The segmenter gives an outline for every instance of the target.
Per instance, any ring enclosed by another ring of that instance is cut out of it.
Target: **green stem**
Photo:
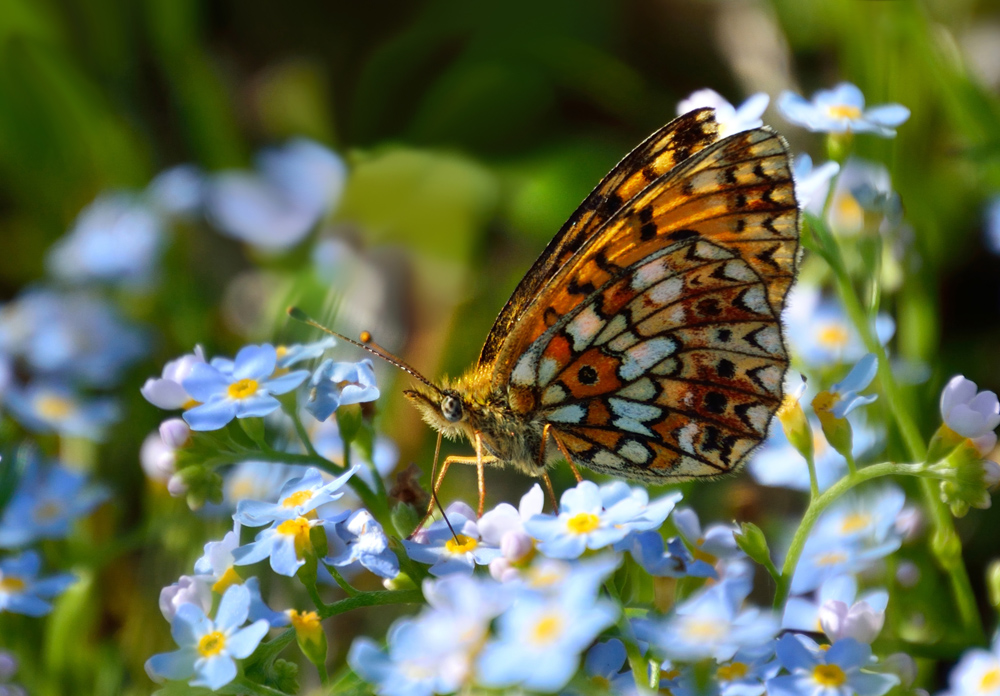
[[[806,458],[810,481],[810,501],[815,500],[819,495],[818,479],[815,465],[814,456],[810,453]]]
[[[632,631],[631,626],[623,611],[619,625],[621,635],[621,639],[626,649],[627,659],[634,676],[638,693],[642,695],[647,696],[656,692],[656,688],[649,685],[642,677],[646,674],[647,662],[644,658],[639,648],[638,643]],[[614,584],[613,579],[609,578],[604,584],[605,589],[611,597],[619,606],[623,606],[620,594]]]
[[[912,417],[893,374],[886,353],[858,296],[844,264],[838,240],[824,228],[826,256],[834,273],[839,294],[848,314],[859,333],[868,351],[874,353],[878,360],[878,372],[883,394],[911,458],[920,461],[926,460],[927,449],[916,423]],[[926,506],[930,512],[934,530],[932,551],[939,566],[948,576],[964,630],[975,641],[982,642],[985,636],[974,593],[961,553],[961,545],[948,507],[940,498],[937,485],[933,480],[925,479],[920,483]]]
[[[330,606],[323,602],[323,601],[319,594],[317,586],[313,581],[309,583],[304,583],[307,589],[309,595],[321,616],[322,616],[324,611]]]
[[[303,445],[310,456],[315,457],[320,456],[314,447],[310,437],[296,410],[293,408],[286,411],[292,420],[296,431]]]
[[[792,578],[811,530],[819,516],[835,501],[848,491],[864,482],[881,477],[898,474],[920,475],[922,465],[885,462],[866,467],[838,481],[818,497],[811,501],[794,536],[783,565],[780,577],[776,579],[777,585],[774,602],[775,610],[783,607],[789,591]]]
[[[227,694],[257,696],[289,696],[284,692],[255,682],[243,676],[239,676],[220,690],[219,693]]]
[[[359,590],[350,585],[335,566],[333,566],[324,562],[323,564],[341,589],[349,596],[354,596],[359,594]]]
[[[424,601],[421,590],[400,590],[398,591],[379,591],[365,592],[346,598],[325,606],[321,611],[321,618],[327,618],[363,607],[396,604],[418,604]]]
[[[848,450],[841,454],[843,454],[847,462],[849,473],[852,475],[857,473],[857,467],[853,452]]]

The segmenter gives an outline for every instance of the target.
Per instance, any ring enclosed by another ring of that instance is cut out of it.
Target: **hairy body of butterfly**
[[[601,473],[654,483],[724,474],[736,470],[767,434],[769,423],[782,401],[782,385],[788,362],[779,316],[796,271],[799,252],[798,212],[786,143],[768,127],[747,131],[719,140],[711,109],[688,113],[659,130],[615,167],[576,211],[522,281],[494,324],[476,366],[458,380],[419,385],[406,393],[431,426],[450,439],[466,438],[475,445],[477,457],[452,457],[445,461],[473,462],[482,464],[511,465],[532,476],[545,476],[545,467],[560,456]]]

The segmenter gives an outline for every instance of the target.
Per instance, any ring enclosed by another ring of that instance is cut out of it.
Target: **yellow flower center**
[[[669,681],[678,678],[681,674],[680,670],[676,669],[661,671],[661,679]]]
[[[840,104],[827,107],[828,114],[834,118],[852,119],[853,120],[861,118],[863,112],[858,107],[854,106]]]
[[[445,544],[445,548],[449,553],[457,555],[467,553],[476,549],[478,545],[478,540],[459,533],[456,537],[449,539]]]
[[[697,642],[717,640],[725,635],[725,631],[724,627],[710,621],[706,621],[695,619],[689,619],[685,624],[685,630],[692,640]]]
[[[288,351],[288,347],[283,345],[276,346],[276,355],[279,359],[287,355]]]
[[[33,515],[36,520],[42,522],[54,519],[58,517],[62,509],[62,508],[56,501],[46,501],[34,507]]]
[[[201,405],[202,403],[192,398],[190,398],[180,407],[184,410],[189,410],[197,406]]]
[[[863,227],[865,214],[863,208],[854,196],[849,193],[842,193],[837,196],[834,205],[834,211],[832,215],[834,226],[847,232],[857,232]]]
[[[293,520],[287,520],[278,525],[277,532],[280,534],[294,537],[297,557],[301,559],[312,547],[310,539],[310,534],[311,526],[308,519],[304,517],[299,517]]]
[[[308,502],[312,496],[312,492],[308,490],[303,490],[294,493],[285,498],[282,502],[282,506],[286,508],[293,508]]]
[[[290,610],[289,614],[291,623],[297,634],[302,639],[310,642],[314,642],[318,641],[322,631],[321,619],[316,611],[302,611]]]
[[[0,578],[0,592],[3,592],[7,594],[16,594],[21,592],[26,588],[26,583],[21,578],[15,577],[6,577],[4,578]]]
[[[222,594],[231,586],[242,584],[243,580],[235,570],[233,566],[230,566],[216,582],[212,587],[212,590],[217,593]]]
[[[212,657],[219,654],[224,650],[226,643],[226,636],[221,632],[217,631],[213,631],[202,636],[198,644],[198,652],[203,657]]]
[[[540,644],[549,643],[561,634],[563,627],[563,620],[557,615],[550,614],[544,617],[536,623],[531,634],[532,642]]]
[[[813,677],[816,682],[822,686],[827,687],[838,687],[845,683],[846,679],[846,675],[840,667],[834,664],[828,664],[826,665],[817,665],[813,671]]]
[[[719,666],[717,673],[718,679],[722,681],[731,681],[741,679],[745,677],[749,670],[748,666],[744,663],[740,662],[734,662],[728,665]]]
[[[537,588],[549,587],[559,582],[564,576],[558,572],[550,571],[543,571],[531,569],[528,573],[528,577],[530,585]]]
[[[34,403],[37,413],[44,418],[52,420],[60,420],[69,416],[74,410],[74,406],[73,402],[64,397],[53,394],[42,394],[36,398]]]
[[[259,388],[259,384],[255,379],[245,378],[229,385],[228,390],[228,394],[230,398],[238,400],[247,398],[255,394]]]
[[[599,527],[600,521],[598,517],[594,514],[581,512],[574,515],[567,520],[567,526],[570,531],[576,534],[586,534],[591,532]]]
[[[820,344],[828,348],[839,349],[845,347],[849,340],[849,333],[846,327],[842,324],[827,324],[820,329],[816,338]]]
[[[830,566],[839,564],[844,562],[847,560],[847,556],[842,552],[835,551],[823,554],[816,557],[815,561],[816,565],[823,566]]]
[[[994,667],[986,672],[983,676],[980,683],[980,691],[985,692],[990,692],[996,690],[1000,685],[1000,667]]]
[[[840,526],[841,532],[847,534],[857,532],[862,530],[869,526],[871,522],[871,515],[863,513],[853,513],[846,516]]]
[[[813,408],[818,412],[823,411],[830,412],[839,400],[838,396],[828,391],[822,391],[813,399],[812,404]]]

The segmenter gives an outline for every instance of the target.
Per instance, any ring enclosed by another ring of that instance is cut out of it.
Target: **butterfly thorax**
[[[414,389],[404,392],[420,412],[425,422],[448,439],[455,440],[465,439],[474,444],[478,433],[484,449],[484,454],[497,458],[494,465],[503,466],[510,465],[529,475],[538,476],[544,471],[544,466],[539,466],[538,462],[544,423],[527,418],[509,408],[506,393],[491,387],[492,371],[477,366],[455,380],[444,378],[437,387],[416,384]],[[554,451],[546,453],[546,459],[556,456]]]

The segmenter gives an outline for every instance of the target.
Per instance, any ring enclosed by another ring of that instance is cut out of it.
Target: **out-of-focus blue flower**
[[[380,434],[376,434],[374,440],[370,459],[357,442],[352,442],[350,457],[351,461],[366,464],[359,469],[357,476],[365,482],[373,490],[377,488],[375,480],[376,474],[384,479],[388,477],[396,467],[399,457],[399,449],[391,439]],[[335,417],[319,422],[307,410],[301,409],[300,414],[314,448],[323,457],[340,466],[344,466],[344,443]]]
[[[604,553],[600,555],[571,562],[566,560],[538,557],[521,574],[516,585],[525,591],[532,592],[545,596],[562,594],[568,591],[595,594],[605,581],[621,565],[621,558],[616,554]]]
[[[829,192],[830,183],[840,170],[840,165],[836,162],[831,161],[817,167],[813,166],[812,158],[806,152],[795,156],[793,167],[793,179],[795,183],[796,198],[800,207],[817,215],[821,214],[827,196]]]
[[[212,587],[214,580],[211,575],[197,575],[193,576],[181,575],[176,582],[162,588],[159,597],[159,607],[162,615],[169,622],[173,622],[178,609],[185,604],[192,604],[201,608],[204,613],[210,611],[213,602]]]
[[[584,662],[584,671],[594,685],[601,691],[608,691],[613,694],[631,694],[636,693],[636,686],[634,676],[630,670],[622,671],[626,663],[627,653],[623,643],[616,638],[603,642],[596,643],[587,653]]]
[[[185,604],[178,608],[171,626],[171,632],[180,649],[173,652],[154,655],[146,663],[147,674],[156,681],[171,680],[185,680],[192,686],[203,686],[216,690],[232,681],[237,675],[236,659],[244,659],[252,654],[269,629],[268,623],[261,619],[243,628],[249,615],[250,591],[241,585],[228,588],[223,596],[214,620],[208,618],[200,607],[193,604]]]
[[[71,524],[74,520],[87,514],[108,497],[110,493],[102,487],[88,484],[87,476],[59,466],[43,466],[36,462],[27,472],[4,510],[0,523],[0,548],[12,548],[29,544],[38,539],[66,537],[69,533]]]
[[[147,187],[145,193],[151,205],[161,213],[172,217],[187,218],[195,216],[201,209],[204,195],[205,176],[197,166],[187,164],[172,167],[158,174]]]
[[[884,612],[888,601],[888,593],[883,590],[875,590],[864,593],[859,599],[857,595],[857,581],[852,575],[838,575],[825,580],[819,587],[815,599],[799,596],[789,598],[786,603],[782,620],[782,628],[811,632],[824,631],[820,618],[820,611],[823,606],[837,602],[850,607],[859,602],[864,602],[875,611]]]
[[[496,637],[484,646],[477,661],[478,682],[486,687],[503,688],[518,684],[529,690],[548,692],[560,690],[568,682],[577,669],[581,652],[606,628],[615,623],[620,609],[608,600],[598,598],[584,586],[570,584],[558,595],[543,596],[531,593],[520,595],[514,604],[499,617]]]
[[[734,525],[716,523],[703,530],[697,514],[692,508],[685,507],[675,510],[672,519],[682,538],[691,548],[712,559],[721,559],[726,560],[740,557],[744,555],[737,544],[734,534],[737,530]]]
[[[160,378],[148,378],[140,390],[144,398],[158,408],[169,410],[188,408],[197,405],[197,401],[189,394],[183,386],[183,380],[189,376],[194,365],[206,362],[201,346],[196,346],[193,352],[182,356],[165,364]]]
[[[399,572],[398,559],[389,547],[389,541],[381,526],[368,511],[362,509],[354,512],[346,521],[339,523],[335,526],[335,536],[330,536],[331,546],[339,540],[344,548],[335,553],[331,553],[326,562],[336,566],[346,566],[354,563],[358,563],[380,577],[390,579],[395,578]]]
[[[238,503],[234,519],[242,524],[253,527],[258,527],[275,522],[280,522],[306,516],[321,506],[337,500],[343,495],[341,489],[360,467],[356,465],[333,480],[327,481],[322,471],[315,468],[308,469],[302,477],[287,481],[278,493],[278,502],[273,503],[253,500],[244,500]],[[348,515],[344,513],[342,519]]]
[[[147,353],[148,339],[145,333],[123,320],[115,307],[100,297],[81,291],[62,293],[46,288],[32,288],[0,308],[0,352],[23,359],[33,372],[47,376],[81,381],[91,386],[106,388],[117,384],[125,368]]]
[[[960,375],[955,375],[947,384],[941,393],[940,406],[941,416],[946,426],[959,435],[972,440],[980,452],[989,452],[995,446],[997,439],[994,431],[1000,424],[1000,401],[993,391],[979,391],[976,384]]]
[[[41,562],[40,556],[34,551],[28,551],[14,557],[0,559],[0,613],[9,612],[38,617],[47,614],[53,609],[49,600],[65,591],[75,580],[75,576],[68,574],[61,574],[38,579]]]
[[[80,283],[92,281],[119,282],[134,286],[146,285],[153,279],[163,245],[163,230],[160,218],[137,197],[120,193],[102,195],[81,212],[70,232],[55,243],[49,250],[46,262],[50,273],[60,279],[72,283]]]
[[[373,363],[367,358],[356,363],[344,362],[336,363],[329,359],[324,361],[313,374],[310,380],[310,394],[306,408],[318,421],[325,421],[339,406],[373,401],[379,398],[380,392],[376,385]]]
[[[708,107],[715,110],[715,119],[719,125],[719,136],[724,137],[740,132],[760,127],[764,122],[760,119],[769,104],[769,96],[765,93],[756,93],[748,98],[745,102],[738,107],[734,106],[714,90],[708,88],[695,91],[677,105],[677,112],[679,116],[696,109]]]
[[[720,696],[762,696],[765,692],[765,682],[776,675],[781,667],[774,658],[774,647],[771,642],[761,647],[739,650],[730,661],[719,666],[716,671],[715,677],[718,682]]]
[[[799,283],[791,292],[783,316],[792,353],[811,367],[819,368],[841,363],[855,362],[867,354],[864,345],[842,307],[836,302],[822,298],[818,289]],[[891,317],[884,313],[879,313],[874,322],[875,331],[882,345],[889,341],[895,332],[895,324]]]
[[[772,640],[779,630],[779,623],[772,614],[753,607],[743,608],[743,602],[750,589],[749,567],[745,563],[733,562],[734,574],[707,588],[677,606],[673,614],[662,620],[647,619],[635,621],[635,629],[640,639],[648,641],[662,653],[673,660],[688,661],[711,658],[721,661],[731,660],[740,648],[759,648]]]
[[[866,228],[866,212],[882,217],[877,228],[879,232],[887,232],[899,225],[902,220],[902,206],[900,198],[893,188],[889,171],[883,165],[853,157],[845,163],[835,186],[828,215],[828,222],[832,231],[839,235],[847,237],[859,234]],[[822,206],[813,211],[821,214]]]
[[[787,488],[794,490],[809,491],[810,481],[806,462],[799,452],[792,446],[781,428],[772,428],[769,436],[762,447],[755,451],[749,465],[749,471],[756,481],[762,485]],[[847,461],[828,443],[817,418],[809,417],[813,438],[814,459],[819,489],[821,493],[847,473]],[[880,439],[878,433],[861,418],[850,417],[853,435],[852,452],[856,458],[875,447]]]
[[[329,210],[333,209],[339,200],[346,178],[346,168],[339,156],[317,143],[303,139],[297,139],[280,148],[263,151],[257,161],[258,173],[231,171],[215,175],[206,186],[206,216],[222,233],[265,250],[280,251],[299,243]]]
[[[35,432],[55,432],[61,435],[75,436],[97,441],[103,440],[105,429],[119,418],[119,410],[116,402],[109,398],[97,398],[84,400],[64,385],[50,382],[36,382],[24,387],[11,387],[6,396],[6,403],[12,413],[22,425]]]
[[[234,418],[261,417],[274,411],[281,405],[273,394],[283,394],[294,389],[308,377],[309,372],[301,370],[274,377],[277,356],[275,348],[267,343],[259,346],[253,345],[243,347],[236,356],[232,373],[228,374],[211,365],[196,362],[182,384],[183,388],[201,404],[185,412],[183,416],[193,430],[215,430],[224,426]]]
[[[27,696],[27,691],[20,686],[11,682],[18,670],[19,664],[16,658],[12,653],[0,649],[0,696]]]
[[[276,347],[277,358],[276,365],[278,369],[286,369],[301,362],[321,357],[327,350],[337,345],[335,337],[329,336],[317,341],[303,344],[281,345]]]
[[[845,82],[830,90],[820,90],[815,93],[811,102],[790,91],[783,92],[778,99],[778,109],[788,121],[814,132],[841,133],[845,132],[874,133],[883,137],[895,137],[895,127],[907,121],[911,112],[900,104],[888,104],[866,109],[864,94],[853,84]]]
[[[475,519],[475,514],[465,503],[455,502],[446,509],[447,522],[443,519],[435,522],[419,531],[412,540],[404,540],[403,543],[408,555],[417,562],[431,564],[429,571],[432,575],[439,577],[454,573],[471,574],[476,565],[486,565],[500,554],[500,549],[486,544],[482,538]]]
[[[786,633],[777,643],[776,652],[779,662],[790,674],[770,678],[766,684],[767,692],[773,696],[881,696],[900,681],[895,675],[862,671],[862,667],[871,667],[871,648],[849,638],[834,643],[828,650],[812,649],[805,642],[815,644],[807,638]]]
[[[280,490],[289,480],[303,476],[307,468],[295,465],[284,465],[262,461],[246,461],[235,465],[225,476],[223,484],[223,497],[226,504],[235,509],[239,502],[245,500],[260,500],[272,497],[275,490]]]
[[[644,489],[631,489],[620,482],[601,488],[589,481],[582,481],[574,488],[566,490],[561,497],[559,515],[539,514],[524,523],[526,531],[539,541],[538,548],[545,555],[556,558],[577,558],[587,549],[599,549],[622,541],[629,533],[659,527],[681,497],[679,492],[673,492],[650,504]]]
[[[941,696],[998,696],[1000,692],[1000,634],[995,634],[990,649],[973,648],[966,651],[949,675],[949,690]]]
[[[985,213],[985,244],[988,250],[997,255],[1000,255],[1000,195],[995,195],[988,204]]]
[[[679,537],[670,539],[665,546],[663,538],[658,531],[650,530],[630,536],[628,550],[637,563],[649,574],[656,577],[717,577],[713,566],[702,560],[695,560]]]
[[[877,399],[877,395],[860,396],[858,392],[868,387],[877,373],[878,367],[877,357],[873,353],[868,353],[856,363],[845,378],[831,387],[828,391],[834,398],[834,402],[830,411],[835,418],[841,419],[856,408],[873,403]]]
[[[478,528],[484,540],[490,545],[499,547],[502,555],[490,562],[490,573],[496,579],[502,582],[514,580],[520,575],[520,569],[514,564],[520,564],[532,557],[535,547],[534,539],[524,529],[524,523],[533,516],[541,514],[544,503],[544,493],[537,483],[521,498],[518,509],[507,503],[501,503],[484,514],[478,522]]]

